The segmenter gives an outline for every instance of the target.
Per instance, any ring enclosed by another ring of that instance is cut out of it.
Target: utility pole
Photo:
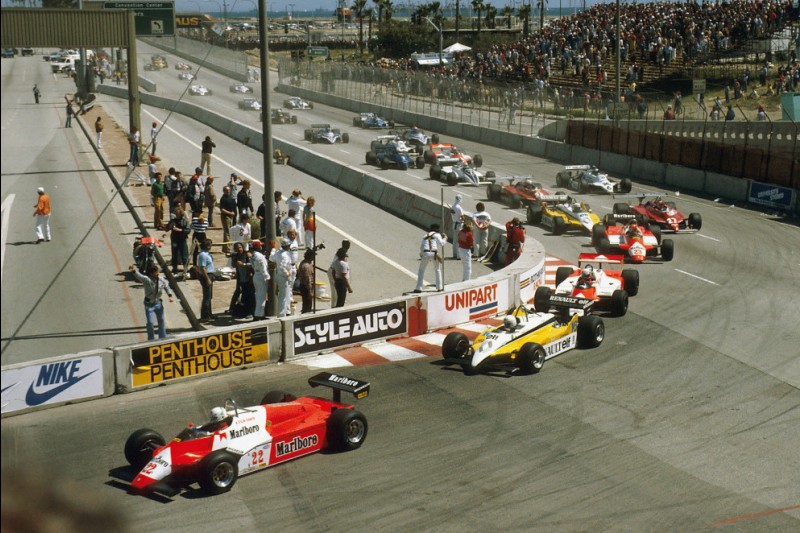
[[[269,90],[268,27],[266,0],[258,0],[258,13],[260,46],[261,90],[262,110],[262,147],[265,199],[268,215],[264,217],[263,223],[266,227],[266,234],[269,239],[276,239],[275,217],[272,211],[275,187],[274,182],[273,163],[271,107]],[[275,298],[271,297],[267,300],[266,309],[267,316],[275,316]]]
[[[341,61],[343,64],[345,59],[344,54],[344,43],[345,37],[344,39],[345,19],[345,11],[346,5],[345,0],[339,0],[338,7],[339,5],[339,10],[341,21]]]

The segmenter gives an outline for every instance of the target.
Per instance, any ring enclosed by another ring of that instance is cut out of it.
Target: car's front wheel
[[[583,348],[596,347],[600,345],[604,339],[605,333],[604,322],[598,315],[587,315],[579,318],[578,325],[578,334],[577,336],[578,346]]]
[[[238,476],[238,458],[226,450],[217,450],[206,457],[201,464],[201,470],[199,478],[199,483],[201,487],[206,493],[214,495],[228,492],[236,483]]]
[[[545,362],[546,356],[544,349],[542,346],[536,343],[527,343],[522,346],[518,356],[518,364],[521,373],[527,375],[538,373],[542,368]]]
[[[368,430],[368,426],[366,418],[362,413],[353,409],[342,408],[333,411],[327,423],[328,435],[328,444],[332,449],[340,451],[350,451],[359,448],[363,443],[367,435]]]
[[[444,358],[451,359],[461,359],[466,356],[470,346],[469,340],[466,335],[460,332],[451,332],[446,337],[442,345],[442,353]]]
[[[628,294],[626,290],[622,289],[623,290],[616,290],[612,293],[610,303],[611,312],[616,316],[623,316],[627,313],[628,305]]]
[[[165,445],[165,438],[153,429],[139,429],[130,435],[125,444],[124,450],[124,454],[128,463],[138,470],[140,470],[153,458],[153,454],[156,449]]]
[[[552,292],[552,288],[545,286],[541,286],[536,289],[534,296],[534,307],[537,312],[545,313],[549,311],[550,307],[550,299]]]

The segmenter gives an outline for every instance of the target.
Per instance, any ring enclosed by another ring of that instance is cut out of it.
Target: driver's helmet
[[[592,276],[593,274],[593,266],[591,265],[587,265],[583,267],[582,272],[582,277],[583,277],[587,278]]]
[[[528,179],[529,180],[525,180],[524,185],[527,187],[532,189],[534,185],[532,180]]]
[[[226,410],[222,407],[215,407],[210,410],[210,422],[219,422],[223,420],[226,416]]]
[[[512,315],[507,315],[509,316],[504,317],[503,322],[504,327],[509,330],[513,330],[517,325],[517,319],[516,317]]]

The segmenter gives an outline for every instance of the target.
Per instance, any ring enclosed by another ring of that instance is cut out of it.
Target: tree
[[[484,6],[483,0],[472,0],[472,5],[473,9],[477,12],[477,33],[479,38],[481,28],[481,16]]]
[[[354,4],[352,5],[352,9],[358,19],[359,23],[359,51],[362,55],[364,51],[363,28],[364,19],[366,4],[366,0],[355,0]]]
[[[485,7],[486,14],[485,17],[487,27],[494,29],[495,27],[495,20],[497,13],[497,8],[490,4],[486,4]]]
[[[455,25],[456,41],[458,42],[460,39],[460,0],[456,0],[456,6]]]
[[[77,0],[42,0],[42,8],[62,9],[73,8],[77,8],[78,4]]]
[[[389,57],[397,58],[410,56],[410,54],[423,50],[429,50],[438,49],[438,38],[427,26],[421,26],[407,22],[396,22],[391,24],[384,26],[377,37],[379,49]]]
[[[531,8],[530,4],[525,4],[518,10],[518,14],[523,20],[523,36],[525,37],[529,36],[530,32],[529,21],[531,14]]]
[[[505,6],[502,10],[502,16],[506,17],[507,23],[507,28],[510,30],[512,27],[512,17],[514,12],[514,8],[510,6]]]
[[[538,5],[540,12],[540,23],[539,27],[540,33],[543,29],[544,17],[544,13],[546,8],[547,2],[547,0],[538,0]]]

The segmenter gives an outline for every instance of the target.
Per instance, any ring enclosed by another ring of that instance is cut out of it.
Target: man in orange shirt
[[[50,199],[43,187],[39,187],[37,191],[39,196],[39,198],[33,214],[36,218],[36,224],[37,240],[36,244],[42,243],[45,239],[49,242],[51,238],[50,226],[49,221],[51,212]]]

